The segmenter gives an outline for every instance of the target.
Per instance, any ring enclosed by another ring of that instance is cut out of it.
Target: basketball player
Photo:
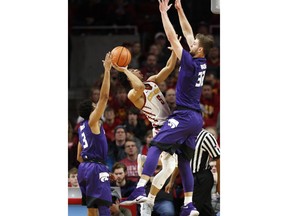
[[[177,60],[176,54],[172,51],[170,58],[168,60],[166,65],[158,74],[150,76],[146,81],[142,82],[143,77],[141,73],[138,69],[127,69],[127,67],[118,67],[117,65],[113,65],[114,68],[121,72],[125,73],[129,80],[132,88],[128,93],[128,97],[131,102],[146,115],[147,119],[151,122],[153,129],[152,128],[153,137],[157,134],[167,118],[171,113],[169,106],[166,101],[164,96],[160,90],[158,84],[164,81],[171,73],[175,67]],[[162,169],[153,179],[147,203],[141,203],[141,216],[150,216],[152,211],[156,195],[160,190],[163,186],[165,182],[173,172],[177,163],[177,159],[175,153],[173,156],[163,150],[160,159],[162,165]],[[138,155],[138,172],[140,176],[142,171],[141,169],[142,165],[141,155]],[[120,203],[123,205],[128,205],[133,204],[129,201],[124,201]],[[144,202],[145,198],[141,201]],[[178,39],[181,40],[181,37]]]
[[[178,166],[182,181],[184,192],[184,205],[181,209],[180,216],[197,216],[199,213],[192,203],[193,187],[194,181],[191,169],[189,163],[195,149],[195,141],[197,136],[202,129],[203,121],[199,102],[201,94],[203,82],[207,66],[205,56],[213,45],[213,39],[198,33],[195,38],[191,27],[185,15],[179,0],[175,0],[175,8],[177,9],[180,23],[182,30],[190,49],[189,52],[183,49],[181,43],[177,40],[177,36],[168,16],[167,12],[170,8],[172,4],[168,5],[169,0],[159,0],[159,8],[161,15],[163,26],[167,37],[177,57],[180,61],[180,67],[176,89],[176,100],[177,108],[164,124],[158,134],[152,139],[148,152],[146,161],[145,161],[142,174],[136,188],[127,199],[129,201],[140,202],[146,198],[144,186],[146,185],[149,179],[153,174],[157,165],[159,156],[163,150],[171,154],[178,153]],[[186,145],[188,150],[181,151],[182,145]],[[184,142],[189,138],[190,142]]]
[[[105,70],[99,99],[97,105],[90,100],[83,101],[79,106],[79,114],[84,120],[81,124],[78,130],[79,138],[77,157],[77,159],[80,163],[78,170],[78,180],[82,195],[82,205],[86,205],[88,209],[88,216],[96,216],[98,211],[100,216],[110,216],[110,212],[109,207],[112,203],[109,175],[109,171],[104,162],[107,158],[108,150],[108,146],[102,123],[101,117],[104,112],[109,96],[110,84],[111,56],[110,52],[108,52],[103,63]]]

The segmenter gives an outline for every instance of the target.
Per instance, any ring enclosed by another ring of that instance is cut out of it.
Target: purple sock
[[[193,192],[194,186],[194,178],[192,174],[192,171],[190,165],[190,161],[185,159],[179,155],[178,156],[178,163],[179,171],[181,176],[184,192]]]
[[[151,146],[148,151],[146,161],[145,161],[142,173],[143,174],[150,176],[152,176],[154,173],[156,169],[158,162],[159,157],[162,151],[155,146]]]

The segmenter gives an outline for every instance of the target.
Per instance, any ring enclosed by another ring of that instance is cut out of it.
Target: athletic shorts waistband
[[[84,159],[84,162],[90,162],[99,163],[105,165],[106,165],[105,161],[100,159]]]

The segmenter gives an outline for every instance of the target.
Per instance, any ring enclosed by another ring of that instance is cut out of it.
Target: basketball
[[[111,52],[112,59],[112,63],[117,65],[121,67],[126,67],[131,61],[131,54],[129,50],[125,47],[121,46],[116,46]]]

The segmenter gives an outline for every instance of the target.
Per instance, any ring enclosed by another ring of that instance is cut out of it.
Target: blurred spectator
[[[121,196],[124,197],[124,198],[129,196],[133,191],[136,187],[137,183],[127,179],[127,168],[125,164],[120,162],[116,162],[113,166],[112,168],[112,172],[114,176],[115,181],[111,181],[111,186],[115,186],[120,187],[121,191]]]
[[[213,87],[211,83],[205,80],[202,89],[202,94],[200,100],[203,110],[203,119],[204,123],[203,127],[205,128],[209,126],[216,127],[217,122],[218,114],[220,110],[220,100],[219,96],[213,93]]]
[[[97,86],[92,86],[92,88],[90,90],[90,97],[92,101],[96,104],[98,102],[100,95],[100,88]]]
[[[104,118],[105,120],[103,124],[103,129],[104,127],[106,137],[108,142],[113,142],[115,139],[114,133],[115,127],[122,124],[122,122],[119,118],[115,116],[115,112],[113,108],[111,107],[107,107],[104,112]]]
[[[144,141],[144,137],[146,132],[146,125],[143,119],[138,118],[139,112],[139,110],[135,107],[131,107],[128,111],[128,116],[127,120],[123,123],[126,127],[126,130],[133,133],[134,135],[135,136],[141,140],[142,143]],[[138,148],[140,147],[139,145]]]
[[[166,63],[170,56],[171,52],[167,47],[168,41],[167,43],[167,39],[165,33],[161,32],[159,32],[155,34],[154,39],[154,45],[155,45],[159,48],[158,63],[159,64],[161,68],[165,67]]]
[[[77,176],[78,174],[78,169],[75,167],[71,168],[68,172],[68,187],[79,187]]]
[[[144,60],[145,62],[145,56],[141,53],[143,52],[142,49],[140,42],[137,42],[137,41],[133,43],[132,48],[131,55],[132,59],[131,57],[131,63],[130,61],[129,67],[132,68],[138,69],[142,67]]]
[[[139,138],[135,136],[133,131],[129,128],[127,130],[126,136],[127,135],[126,137],[128,137],[125,139],[130,140],[134,140],[136,144],[137,150],[139,153],[141,150],[143,141],[139,139]]]
[[[111,70],[110,75],[111,73],[110,77],[111,81],[110,84],[111,85],[110,96],[109,101],[111,101],[117,92],[117,88],[122,85],[121,81],[119,79],[119,74],[117,70],[115,70],[112,66]]]
[[[209,162],[210,168],[211,166],[211,171],[213,175],[214,180],[214,184],[211,191],[211,203],[213,208],[216,214],[217,213],[220,211],[220,196],[218,192],[217,191],[218,177],[217,166],[217,162],[216,160],[212,160]]]
[[[220,193],[220,166],[221,160],[220,158],[212,164],[216,164],[217,176],[217,180],[216,189],[217,193],[221,194]],[[217,142],[219,147],[220,147],[220,136],[218,130],[217,132],[217,127],[209,127],[205,128],[205,129],[212,134],[215,138]],[[219,115],[218,116],[219,118]]]
[[[112,205],[110,207],[110,212],[111,216],[132,216],[132,211],[131,213],[130,209],[122,207],[121,205],[120,207],[120,201],[121,197],[120,196],[116,190],[112,190],[111,192],[112,198]]]
[[[138,151],[136,146],[136,142],[133,140],[127,140],[124,146],[126,155],[127,155],[125,158],[120,161],[121,162],[125,164],[127,168],[127,180],[130,180],[137,183],[139,179],[139,177],[137,169],[137,161]]]
[[[130,107],[134,106],[131,101],[127,98],[127,91],[123,86],[119,86],[118,88],[117,86],[116,94],[108,104],[108,106],[112,107],[116,113],[115,112],[116,117],[120,118],[120,119],[123,123],[127,118],[127,109],[128,111]]]
[[[218,95],[220,98],[220,82],[218,78],[216,78],[215,73],[211,72],[212,73],[207,73],[205,76],[205,80],[203,81],[207,81],[210,82],[212,86],[212,90],[214,94]]]
[[[207,73],[206,75],[210,73],[213,73],[217,79],[220,79],[220,50],[218,46],[215,46],[211,48],[207,57]]]
[[[112,142],[108,143],[109,147],[108,148],[108,158],[106,162],[109,166],[110,170],[115,162],[119,161],[126,157],[125,148],[124,150],[124,145],[126,141],[126,137],[127,135],[125,126],[121,125],[117,125],[119,126],[116,126],[114,132],[115,140]]]
[[[143,80],[147,80],[151,75],[154,75],[158,73],[161,69],[161,68],[157,63],[157,56],[153,54],[148,54],[144,65],[140,70],[143,75]]]
[[[70,120],[68,123],[68,135],[69,133],[68,142],[68,168],[69,170],[74,167],[78,168],[79,164],[79,163],[77,160],[77,154],[78,138],[78,133],[77,131],[79,126],[79,122],[78,121],[76,125],[73,129]]]
[[[148,129],[145,135],[145,142],[142,149],[141,154],[142,155],[147,155],[148,150],[150,145],[150,143],[153,138],[152,130],[150,129],[149,131]]]
[[[176,108],[176,93],[175,89],[171,88],[167,90],[165,96],[166,101],[168,104],[171,111],[172,113]]]
[[[163,81],[158,84],[158,86],[160,90],[164,96],[166,95],[167,87],[166,80]]]

